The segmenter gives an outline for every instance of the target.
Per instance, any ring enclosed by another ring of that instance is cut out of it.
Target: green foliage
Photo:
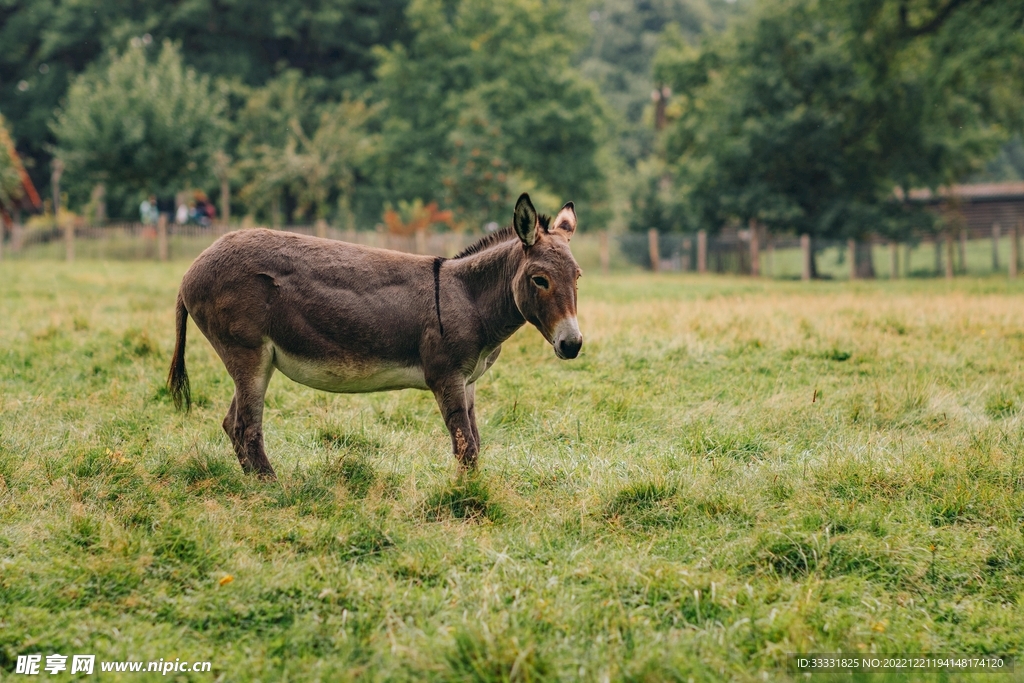
[[[285,0],[270,11],[252,0],[221,4],[200,0],[183,8],[147,0],[120,8],[95,0],[9,3],[0,9],[0,98],[28,170],[40,188],[46,182],[51,152],[67,157],[63,184],[74,207],[83,206],[96,183],[104,183],[113,217],[136,216],[138,195],[156,192],[166,198],[192,184],[209,192],[226,181],[244,213],[271,222],[329,220],[341,228],[373,225],[385,207],[416,201],[454,211],[453,225],[476,228],[490,221],[505,222],[511,198],[528,189],[545,205],[573,199],[589,228],[612,222],[635,230],[688,231],[758,220],[772,229],[836,238],[943,228],[930,213],[894,199],[893,188],[932,187],[969,178],[1019,178],[1024,72],[1024,10],[982,0],[775,0],[735,4],[716,0],[514,0],[502,4],[477,0]]]
[[[150,40],[157,45],[166,39],[180,45],[186,62],[201,73],[254,87],[268,82],[284,68],[300,69],[305,76],[331,83],[336,93],[363,88],[371,79],[375,63],[372,46],[408,40],[404,11],[408,0],[282,0],[269,9],[261,0],[238,0],[228,3],[200,0],[184,6],[159,0],[141,0],[127,4],[93,0],[40,1],[0,2],[0,96],[24,157],[35,160],[34,178],[40,187],[49,165],[48,147],[54,140],[48,127],[55,107],[59,107],[75,77],[102,60],[112,50],[119,53],[133,40]],[[23,80],[27,89],[18,89]]]
[[[1020,11],[966,2],[947,15],[925,3],[910,3],[909,16],[896,10],[907,5],[883,0],[848,0],[826,3],[815,0],[775,0],[755,6],[725,34],[695,50],[679,39],[666,42],[655,71],[676,90],[675,119],[666,147],[687,203],[702,224],[715,230],[725,222],[756,219],[774,229],[834,237],[860,237],[867,233],[901,234],[912,228],[930,227],[932,220],[921,208],[894,201],[893,188],[932,187],[962,179],[996,151],[1008,125],[1019,126],[1019,86],[1024,80],[1019,38],[1000,26],[1019,26],[1024,17]]]
[[[611,111],[617,149],[627,167],[631,168],[654,152],[656,134],[653,123],[652,90],[664,84],[656,83],[652,67],[661,34],[666,30],[676,31],[686,41],[693,41],[705,31],[720,29],[734,5],[714,0],[597,0],[586,3],[586,19],[592,26],[592,36],[580,53],[579,66],[583,75],[597,84]]]
[[[0,205],[11,207],[23,195],[21,171],[19,160],[11,154],[13,147],[5,119],[0,114]],[[3,236],[0,231],[0,240]]]
[[[691,227],[690,222],[673,181],[672,169],[655,154],[638,162],[632,187],[628,225],[631,231],[645,233],[652,228],[665,232]]]
[[[380,108],[359,100],[346,99],[336,103],[318,103],[315,93],[323,87],[316,79],[304,79],[298,71],[288,71],[261,88],[251,90],[237,116],[236,127],[239,137],[232,176],[241,184],[240,196],[251,213],[268,217],[277,222],[284,199],[291,199],[291,215],[286,218],[309,221],[329,217],[344,223],[350,223],[352,198],[357,175],[370,156],[376,144],[376,137],[367,127]]]
[[[507,221],[507,196],[537,188],[563,201],[571,199],[587,204],[601,201],[603,174],[598,155],[604,130],[605,116],[597,91],[570,64],[570,58],[583,38],[574,32],[564,3],[513,2],[413,0],[407,14],[414,37],[409,44],[377,48],[379,65],[374,93],[387,104],[380,153],[375,162],[379,190],[392,199],[434,198],[445,195],[461,204],[450,207],[477,219]],[[479,178],[487,183],[479,194],[465,186]]]
[[[491,219],[503,223],[514,198],[513,179],[509,176],[511,169],[504,148],[506,143],[500,123],[491,120],[485,103],[471,100],[458,114],[457,126],[449,133],[451,158],[444,168],[442,181],[446,206],[457,207],[463,222],[474,228],[479,227]]]
[[[66,105],[59,114],[53,128],[57,141],[57,154],[65,163],[68,177],[91,184],[101,182],[126,194],[130,200],[152,193],[172,193],[184,187],[200,183],[210,176],[212,155],[220,148],[223,137],[225,98],[210,84],[210,79],[185,66],[179,48],[166,41],[152,60],[143,45],[130,47],[123,55],[110,54],[107,66],[78,77],[69,90]]]

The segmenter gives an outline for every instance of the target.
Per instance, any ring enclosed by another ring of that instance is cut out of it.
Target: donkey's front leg
[[[482,443],[478,429],[475,412],[475,382],[466,386],[466,394],[467,398],[468,414],[472,432],[477,445],[478,449],[482,447]]]
[[[458,374],[446,376],[429,385],[433,392],[451,436],[453,451],[460,464],[460,469],[471,470],[476,468],[479,447],[470,417],[466,383],[463,376]]]

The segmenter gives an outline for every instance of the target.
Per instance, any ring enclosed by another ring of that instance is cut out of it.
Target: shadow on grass
[[[616,521],[626,527],[645,529],[672,525],[676,520],[678,513],[674,498],[677,490],[674,485],[658,482],[641,482],[629,485],[617,492],[605,509],[604,514],[607,519]]]
[[[326,459],[316,466],[316,471],[323,477],[333,483],[343,483],[351,495],[356,498],[366,498],[375,485],[381,486],[386,495],[398,489],[399,481],[394,475],[380,475],[372,461],[372,457],[380,452],[384,446],[379,440],[360,434],[347,432],[334,425],[327,425],[317,430],[314,437],[317,442],[331,451],[338,451],[338,455],[329,454]]]
[[[503,509],[492,498],[492,494],[484,481],[476,474],[462,475],[451,485],[430,495],[424,505],[425,516],[430,521],[439,521],[450,518],[472,521],[481,521],[485,519],[496,523],[504,517]]]
[[[233,494],[241,493],[249,486],[246,478],[236,460],[203,452],[193,454],[182,460],[167,458],[158,464],[153,473],[156,477],[183,483],[189,491],[197,493],[210,492]]]

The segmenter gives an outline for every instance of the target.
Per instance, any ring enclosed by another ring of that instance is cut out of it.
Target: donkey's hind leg
[[[262,426],[265,393],[273,372],[272,349],[265,347],[254,349],[235,349],[229,354],[225,354],[225,364],[235,384],[235,394],[223,425],[231,440],[243,471],[269,478],[276,476],[264,449]]]
[[[231,441],[237,453],[238,449],[238,446],[235,440],[234,428],[235,422],[236,400],[236,395],[233,395],[231,402],[222,424],[223,429]]]

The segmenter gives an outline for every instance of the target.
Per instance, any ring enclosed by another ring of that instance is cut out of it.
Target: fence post
[[[692,242],[690,238],[684,238],[682,242],[681,266],[682,272],[691,272],[691,258]]]
[[[998,272],[999,268],[999,263],[998,250],[1001,228],[999,223],[993,223],[991,230],[992,238],[992,268],[993,272]]]
[[[599,240],[600,260],[601,270],[603,274],[608,274],[610,266],[609,239],[609,232],[607,229],[599,232]]]
[[[749,224],[751,237],[750,242],[750,275],[753,277],[760,277],[760,255],[759,232],[759,225],[757,221],[752,219]]]
[[[69,220],[65,226],[64,231],[64,236],[66,251],[66,261],[70,263],[74,261],[75,255],[75,230],[74,223]]]
[[[775,277],[774,264],[775,247],[772,235],[766,231],[766,261],[767,277]]]
[[[21,224],[19,211],[15,211],[11,217],[13,222],[10,226],[11,237],[10,238],[10,253],[20,253],[23,241],[23,228]]]
[[[707,271],[707,234],[706,230],[700,230],[697,234],[697,270],[699,274],[705,274]]]
[[[809,234],[802,234],[800,237],[800,243],[802,255],[802,270],[801,279],[804,281],[811,281],[811,266],[812,262],[811,243],[811,239]]]
[[[221,233],[227,233],[230,219],[230,183],[226,175],[221,178],[221,186],[220,190],[221,198]]]
[[[55,226],[59,226],[60,204],[60,181],[64,168],[63,162],[59,158],[55,158],[52,163],[52,173],[51,178],[53,197],[53,210]],[[64,229],[64,236],[66,252],[66,260],[71,263],[74,259],[74,225],[70,220]]]
[[[967,264],[966,257],[967,239],[968,239],[966,227],[961,227],[959,238],[959,254],[960,272],[963,276],[967,274]]]
[[[422,228],[415,231],[415,249],[417,254],[425,255],[427,252],[427,245],[426,232],[425,228]]]
[[[937,278],[941,274],[943,269],[942,262],[942,244],[939,235],[933,235],[934,257],[934,274]]]
[[[1011,228],[1010,235],[1009,271],[1009,279],[1016,279],[1018,272],[1019,246],[1019,237],[1020,221]]]
[[[951,233],[948,230],[945,235],[946,251],[945,276],[947,280],[952,280],[954,276],[954,253],[953,238]]]
[[[648,232],[648,239],[649,255],[653,272],[658,272],[660,268],[660,254],[658,242],[658,233],[656,229],[651,228]]]
[[[94,208],[94,214],[93,218],[97,226],[102,225],[106,223],[106,209],[105,186],[103,183],[96,183],[93,187],[90,196],[90,202]]]
[[[857,280],[857,264],[856,259],[857,247],[857,243],[855,239],[848,239],[847,248],[849,260],[849,274],[850,280]]]
[[[899,277],[898,268],[898,243],[894,241],[890,241],[889,245],[890,257],[890,279],[896,279]]]
[[[162,211],[159,215],[157,223],[157,239],[158,259],[163,262],[168,261],[169,256],[168,249],[167,222],[167,214]]]
[[[316,220],[315,225],[315,232],[317,237],[325,239],[327,236],[327,223],[323,218]]]

